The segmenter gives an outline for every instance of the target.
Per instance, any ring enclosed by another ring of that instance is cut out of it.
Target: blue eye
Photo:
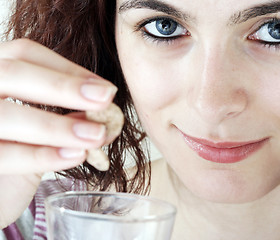
[[[267,29],[268,27],[268,31],[271,37],[275,39],[280,40],[280,22],[279,21],[275,22],[268,23]]]
[[[280,21],[276,19],[274,20],[269,21],[271,22],[266,23],[260,27],[258,31],[257,31],[251,36],[249,37],[252,39],[258,40],[265,43],[275,44],[280,43]]]
[[[179,25],[175,22],[171,20],[165,19],[160,19],[162,20],[157,20],[156,23],[156,28],[158,31],[160,33],[164,35],[168,35],[168,36],[174,33],[176,30],[178,26]]]
[[[187,30],[175,21],[171,19],[167,18],[158,18],[160,19],[150,20],[148,23],[144,24],[144,29],[147,34],[149,34],[154,37],[163,38],[167,38],[176,37],[184,35],[185,35],[189,32]]]

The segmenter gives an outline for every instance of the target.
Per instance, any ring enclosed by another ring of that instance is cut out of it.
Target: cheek
[[[177,98],[180,87],[180,82],[175,71],[174,63],[170,63],[169,61],[158,59],[155,56],[151,57],[144,51],[138,50],[130,51],[129,47],[120,52],[119,56],[122,68],[126,81],[135,104],[138,110],[142,109],[149,112],[161,109],[171,104]]]
[[[258,44],[251,44],[247,50],[247,54],[254,60],[252,69],[249,68],[251,72],[256,73],[251,83],[250,88],[252,88],[255,93],[255,98],[257,103],[259,107],[262,106],[264,111],[270,112],[279,116],[280,116],[280,71],[279,73],[280,65],[280,55],[279,50],[269,50],[266,48],[262,47]]]
[[[183,76],[182,69],[178,64],[178,59],[182,51],[171,51],[163,47],[155,46],[151,46],[153,43],[146,43],[141,37],[134,33],[131,33],[128,27],[117,17],[116,30],[116,40],[119,58],[124,76],[136,107],[139,113],[140,110],[149,113],[149,112],[164,108],[172,103],[177,99],[178,93],[182,87],[182,80],[179,76]]]
[[[280,117],[280,73],[275,69],[270,69],[270,71],[265,71],[268,73],[263,73],[261,76],[260,85],[259,85],[257,90],[261,100],[260,104],[264,105],[265,109],[279,117]]]

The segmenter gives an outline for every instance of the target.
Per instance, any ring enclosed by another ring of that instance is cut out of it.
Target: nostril
[[[236,117],[245,110],[248,102],[247,95],[245,91],[238,89],[228,88],[218,89],[219,88],[209,90],[204,89],[200,91],[196,98],[194,106],[200,117],[204,119],[209,122],[218,123],[226,119]]]
[[[234,117],[240,113],[238,112],[230,112],[228,113],[227,114],[227,118],[231,118]]]

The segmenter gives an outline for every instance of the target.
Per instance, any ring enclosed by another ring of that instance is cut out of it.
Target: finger
[[[80,164],[85,160],[86,154],[85,150],[79,149],[60,149],[48,147],[40,146],[34,146],[16,143],[6,142],[1,141],[0,144],[0,175],[7,174],[19,174],[38,173],[42,173],[52,171],[58,171],[67,169],[72,168]]]
[[[0,59],[0,96],[8,96],[31,102],[53,105],[67,108],[84,110],[89,109],[104,109],[110,104],[115,95],[117,88],[110,82],[100,78],[101,77],[88,79],[65,74],[39,66],[18,60],[4,59]]]
[[[105,125],[106,129],[106,139],[104,143],[104,145],[107,145],[113,142],[117,137],[120,134],[121,130],[116,132],[112,133],[112,130],[110,133],[110,129],[111,127],[108,128],[106,121],[104,122],[96,121],[97,123],[101,123]],[[84,120],[87,120],[94,121],[88,118],[87,117],[87,113],[85,112],[74,112],[67,114],[67,116],[72,118]],[[118,119],[119,121],[119,117],[117,117],[116,120],[118,122],[117,125],[119,124]],[[93,113],[91,112],[90,114],[92,115]],[[110,123],[111,125],[113,124],[111,123]],[[116,125],[115,123],[114,125]]]
[[[86,113],[84,112],[72,112],[68,114],[67,115],[67,116],[72,118],[86,120]]]
[[[56,147],[79,148],[85,149],[86,148],[98,148],[104,144],[106,137],[106,129],[104,125],[93,122],[68,117],[25,106],[19,106],[19,105],[3,101],[0,101],[0,116],[6,116],[0,118],[0,139],[5,140],[22,142],[32,144],[52,146]]]
[[[86,78],[95,77],[95,74],[84,68],[72,62],[53,51],[42,45],[28,39],[19,39],[8,42],[0,43],[0,58],[12,59],[16,59],[39,65],[43,67],[47,68],[71,75],[78,76]]]

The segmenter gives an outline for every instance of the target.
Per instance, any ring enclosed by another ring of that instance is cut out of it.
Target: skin
[[[273,48],[267,48],[248,38],[253,35],[265,18],[277,17],[276,14],[254,18],[239,24],[227,24],[234,13],[269,1],[263,0],[218,0],[214,1],[206,0],[189,1],[185,0],[163,0],[191,17],[184,19],[175,19],[191,34],[169,44],[163,43],[159,45],[146,39],[134,28],[137,23],[148,17],[162,16],[162,13],[146,9],[133,9],[119,13],[118,9],[125,0],[117,0],[116,41],[121,64],[138,113],[144,127],[152,140],[163,154],[165,160],[154,162],[153,169],[151,195],[167,200],[175,204],[179,210],[174,230],[173,239],[238,239],[277,239],[280,234],[278,224],[280,220],[279,211],[279,151],[280,108],[278,103],[279,51]],[[104,126],[72,115],[62,117],[54,114],[13,104],[3,100],[8,96],[34,102],[76,109],[81,111],[106,109],[112,101],[116,89],[112,84],[33,42],[26,40],[18,40],[0,44],[0,114],[6,118],[0,118],[0,192],[6,193],[0,200],[0,228],[4,227],[15,220],[29,204],[36,190],[44,172],[61,170],[78,165],[85,159],[85,148],[98,148],[106,142]],[[218,164],[203,160],[186,145],[178,129],[192,136],[209,140],[213,142],[236,141],[246,141],[267,138],[267,143],[258,151],[243,161],[233,164]]]
[[[162,1],[190,16],[186,19],[177,18],[168,14],[142,7],[119,11],[120,6],[124,4],[125,0],[117,0],[116,39],[118,52],[123,71],[141,121],[149,136],[163,155],[165,162],[154,164],[152,171],[152,195],[173,202],[179,209],[173,239],[225,239],[264,239],[278,239],[280,232],[278,225],[280,219],[279,210],[280,188],[280,145],[279,65],[280,51],[273,47],[266,47],[259,42],[256,33],[265,20],[277,17],[277,13],[251,18],[241,23],[228,24],[234,14],[257,5],[269,3],[265,0],[212,0],[189,1],[185,0],[166,0]],[[187,146],[180,132],[213,142],[246,142],[254,140],[268,139],[261,149],[239,162],[231,164],[214,163],[201,158]],[[181,24],[188,32],[187,36],[183,36],[170,43],[158,43],[143,36],[136,26],[145,19],[166,16]]]
[[[109,82],[38,44],[26,39],[22,39],[0,44],[0,112],[1,116],[0,121],[0,192],[5,192],[0,199],[0,228],[3,228],[17,219],[29,204],[33,197],[41,180],[43,173],[71,168],[78,165],[86,159],[86,149],[98,148],[108,141],[106,138],[105,125],[86,120],[85,114],[62,116],[56,114],[11,103],[3,100],[8,96],[32,102],[47,104],[83,111],[90,110],[104,110],[111,104],[117,89]]]

